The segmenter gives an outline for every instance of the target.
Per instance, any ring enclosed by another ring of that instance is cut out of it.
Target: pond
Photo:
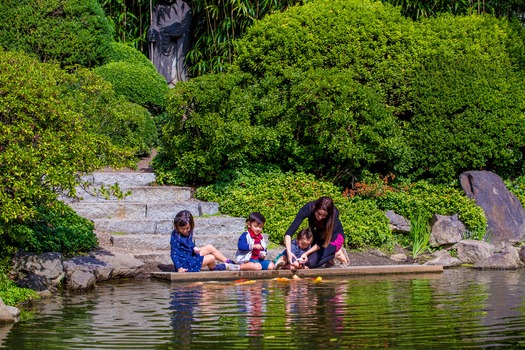
[[[443,274],[401,275],[324,279],[320,282],[309,279],[285,282],[274,280],[247,281],[243,282],[173,283],[156,280],[133,280],[101,285],[95,290],[82,294],[66,292],[36,305],[34,319],[17,323],[1,337],[1,349],[248,349],[284,349],[311,348],[326,349],[375,347],[404,349],[421,348],[446,348],[525,347],[525,271],[484,271],[461,268],[445,270]]]

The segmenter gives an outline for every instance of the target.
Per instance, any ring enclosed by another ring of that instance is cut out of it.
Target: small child
[[[311,248],[313,240],[313,234],[309,228],[306,228],[298,232],[297,238],[291,241],[291,251],[293,255],[298,259],[289,263],[287,255],[287,251],[285,250],[280,254],[277,257],[274,261],[275,269],[287,268],[290,269],[298,269],[302,268],[307,269],[309,268],[305,265],[308,259],[307,251]]]
[[[241,234],[238,241],[238,249],[236,255],[236,259],[240,266],[240,270],[272,270],[274,266],[273,262],[265,259],[267,251],[267,243],[262,234],[262,232],[266,219],[261,213],[253,212],[249,214],[247,221],[247,231]]]
[[[183,210],[176,214],[174,221],[174,229],[171,236],[171,257],[176,271],[181,273],[186,272],[196,272],[200,271],[202,267],[206,266],[211,270],[239,270],[239,265],[228,259],[212,245],[206,245],[199,248],[195,244],[193,238],[194,220],[192,214],[187,210]],[[216,264],[216,260],[224,262],[220,264]]]

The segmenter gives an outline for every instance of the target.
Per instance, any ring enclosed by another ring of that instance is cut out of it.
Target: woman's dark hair
[[[178,226],[179,227],[185,226],[189,224],[190,226],[190,232],[193,231],[194,227],[194,220],[192,215],[190,211],[186,210],[183,210],[176,214],[175,218],[174,219],[174,226],[177,231]]]
[[[315,220],[315,213],[319,210],[325,210],[327,213],[327,217],[323,220],[324,222],[322,232],[320,233],[320,237],[325,240],[324,241],[323,247],[327,247],[330,243],[335,221],[335,213],[334,204],[332,199],[328,197],[321,197],[314,202],[313,213]]]
[[[264,216],[261,214],[257,212],[253,212],[248,215],[247,223],[255,222],[254,221],[259,223],[260,224],[265,224],[266,220]]]
[[[297,233],[297,238],[296,236],[297,241],[304,239],[309,240],[313,239],[313,234],[310,228],[304,228]]]

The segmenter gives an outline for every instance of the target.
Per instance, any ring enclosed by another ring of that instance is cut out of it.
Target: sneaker
[[[228,259],[224,262],[230,264],[236,264],[236,262],[235,261],[231,259]]]
[[[239,271],[240,269],[240,265],[231,263],[224,264],[226,265],[226,270],[235,271]]]
[[[275,268],[273,269],[278,270],[280,269],[286,264],[284,260],[281,260],[275,264]]]
[[[227,264],[221,263],[219,265],[218,263],[212,271],[223,271],[227,269]]]

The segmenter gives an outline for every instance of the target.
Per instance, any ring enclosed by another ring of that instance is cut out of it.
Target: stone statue
[[[188,80],[188,76],[185,61],[185,56],[190,47],[191,10],[185,2],[178,0],[161,0],[154,8],[152,12],[151,26],[148,32],[148,39],[150,43],[150,57],[158,72],[165,77],[170,87],[173,87],[177,82]]]

